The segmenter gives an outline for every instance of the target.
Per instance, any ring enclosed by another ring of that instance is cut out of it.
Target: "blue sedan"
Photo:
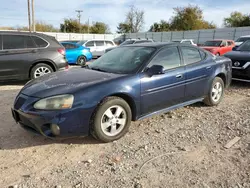
[[[61,44],[65,47],[66,51],[66,59],[67,59],[69,64],[77,64],[82,66],[86,64],[86,62],[91,60],[92,58],[92,53],[91,53],[89,48],[84,47],[75,43],[69,42],[61,42]]]
[[[146,44],[139,44],[119,47],[105,54],[101,57],[91,64],[83,67],[54,73],[43,76],[31,81],[25,85],[16,98],[12,110],[12,114],[16,122],[20,124],[23,128],[36,132],[48,137],[71,136],[83,136],[91,134],[96,138],[104,142],[110,142],[118,139],[125,135],[129,128],[131,121],[139,120],[157,114],[167,112],[174,109],[202,101],[209,106],[214,106],[219,104],[223,98],[224,90],[231,83],[231,60],[225,57],[216,57],[209,53],[194,46],[176,43],[150,43]]]

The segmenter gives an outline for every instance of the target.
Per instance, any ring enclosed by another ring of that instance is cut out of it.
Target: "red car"
[[[235,45],[234,41],[230,40],[209,40],[211,41],[207,41],[203,44],[205,45],[200,47],[210,52],[215,55],[219,56],[223,55],[228,52],[231,51],[232,51],[232,49]]]

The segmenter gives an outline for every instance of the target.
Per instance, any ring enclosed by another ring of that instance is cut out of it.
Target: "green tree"
[[[190,5],[186,7],[180,7],[174,8],[174,13],[175,15],[171,18],[170,23],[171,27],[170,25],[171,30],[183,31],[190,30],[209,29],[216,28],[216,26],[212,23],[210,23],[204,20],[203,16],[203,12],[200,7]]]
[[[62,24],[60,24],[60,31],[63,32],[78,33],[80,32],[80,29],[81,27],[77,19],[64,19],[64,23]]]
[[[122,33],[128,33],[132,30],[131,29],[130,25],[129,25],[125,23],[119,23],[118,27],[117,28],[117,33],[121,34]]]
[[[227,27],[237,27],[250,26],[250,15],[245,14],[245,15],[240,12],[239,12],[235,11],[237,12],[232,12],[229,17],[225,18],[224,19],[224,25]]]
[[[90,28],[90,33],[97,34],[105,34],[110,33],[110,30],[108,25],[102,22],[95,22]]]
[[[170,29],[170,25],[167,21],[163,20],[161,20],[158,24],[157,22],[150,26],[150,27],[149,31],[152,32],[160,32],[169,31]]]
[[[134,33],[139,32],[142,28],[144,24],[144,11],[142,10],[137,9],[135,6],[131,6],[130,9],[126,15],[125,22],[121,23],[120,22],[117,28],[119,30],[116,32],[120,33],[124,33],[124,31]]]

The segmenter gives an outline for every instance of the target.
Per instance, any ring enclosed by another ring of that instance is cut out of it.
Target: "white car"
[[[90,50],[92,54],[93,57],[96,58],[102,56],[105,52],[106,49],[111,47],[115,47],[116,46],[114,42],[112,40],[100,39],[102,40],[96,39],[92,39],[94,40],[83,40],[77,43],[78,44],[88,48],[90,48]]]
[[[247,36],[242,36],[235,41],[235,45],[236,47],[241,45],[243,43],[248,40],[250,40],[250,35],[245,35]]]
[[[196,46],[198,45],[196,44],[195,44],[193,39],[183,39],[181,40],[175,40],[171,42],[175,42],[180,43],[190,44]]]

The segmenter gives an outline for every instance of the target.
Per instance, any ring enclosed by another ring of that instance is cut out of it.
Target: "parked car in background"
[[[65,41],[61,41],[59,42],[64,42],[77,43],[81,41],[79,40],[66,40]]]
[[[244,43],[245,41],[250,40],[250,35],[245,35],[247,36],[242,36],[238,38],[235,42],[235,46],[237,47]]]
[[[120,46],[134,44],[147,43],[151,43],[155,41],[152,39],[128,39],[126,40],[119,45]],[[113,47],[112,48],[108,48],[105,50],[105,54],[106,53],[116,48],[117,47]]]
[[[249,40],[247,41],[246,41],[238,47],[236,48],[231,52],[225,54],[225,56],[231,59],[232,61],[232,70],[233,68],[232,75],[234,80],[237,80],[241,81],[250,82],[250,40]]]
[[[181,40],[175,40],[171,42],[175,42],[180,43],[188,44],[192,45],[197,46],[197,43],[196,45],[193,39],[183,39]]]
[[[234,41],[230,40],[209,40],[204,43],[204,46],[200,46],[201,48],[206,50],[217,56],[219,56],[223,55],[228,52],[233,50],[231,49],[235,46]]]
[[[1,31],[0,34],[0,81],[11,79],[14,80],[24,80],[36,78],[68,67],[67,61],[65,57],[65,50],[63,46],[53,37],[43,34],[38,33],[20,32],[15,32]]]
[[[78,44],[67,42],[61,42],[61,44],[65,47],[66,51],[66,59],[67,59],[69,64],[75,64],[80,65],[82,66],[86,64],[86,62],[91,60],[92,58],[92,52],[91,54],[90,49],[85,47]]]
[[[173,43],[146,43],[119,47],[105,54],[91,64],[79,69],[71,69],[68,71],[55,73],[32,81],[25,85],[16,98],[12,111],[14,119],[23,127],[49,137],[60,136],[79,136],[91,134],[96,138],[104,142],[108,142],[116,140],[122,137],[127,132],[132,121],[139,120],[159,113],[163,113],[184,106],[203,101],[205,103],[210,106],[218,105],[222,100],[224,92],[224,88],[228,87],[231,81],[231,60],[224,57],[216,57],[209,53],[199,48],[189,45]]]
[[[106,49],[112,47],[116,46],[114,42],[111,40],[100,40],[94,39],[96,40],[84,40],[77,43],[78,44],[88,48],[90,48],[91,54],[92,52],[93,57],[97,58],[103,55],[104,54]]]

